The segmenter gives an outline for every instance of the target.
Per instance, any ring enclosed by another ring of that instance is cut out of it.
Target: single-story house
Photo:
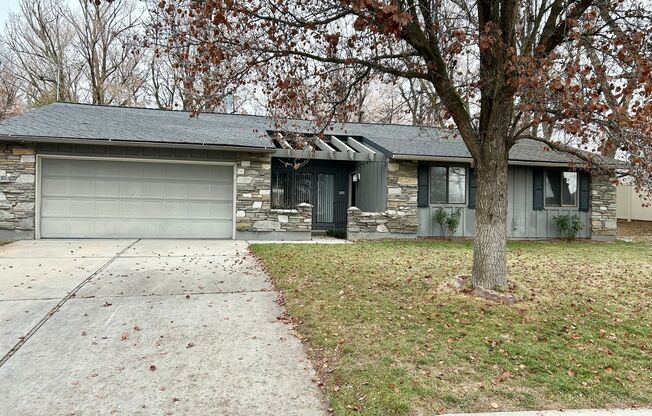
[[[283,125],[261,116],[203,113],[196,117],[180,111],[54,103],[0,123],[0,240],[51,238],[177,238],[310,239],[313,234],[330,229],[346,230],[349,239],[410,238],[442,235],[442,231],[432,217],[437,208],[462,211],[458,236],[474,236],[475,181],[469,153],[461,140],[450,130],[399,125],[346,123],[335,125],[317,140],[303,141],[296,137],[315,137],[310,122],[289,120]],[[578,165],[568,155],[552,151],[535,141],[521,141],[510,151],[508,237],[516,239],[549,239],[560,235],[552,217],[562,214],[577,214],[585,225],[580,237],[597,239],[614,239],[616,227],[616,189],[608,176],[573,168]],[[300,159],[310,159],[299,169],[288,166]]]

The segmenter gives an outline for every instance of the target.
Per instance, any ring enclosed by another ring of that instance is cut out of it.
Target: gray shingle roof
[[[190,144],[247,147],[262,149],[274,147],[264,130],[266,119],[259,117],[206,113],[194,118],[187,112],[132,108],[63,103],[55,103],[31,111],[25,114],[0,123],[0,136],[49,138],[143,142],[167,144]],[[257,132],[257,128],[264,129]]]
[[[202,113],[197,117],[191,118],[188,112],[64,103],[55,103],[31,111],[23,115],[0,123],[0,138],[14,138],[28,141],[32,138],[55,141],[63,139],[140,142],[166,144],[229,146],[263,150],[275,148],[265,131],[280,129],[268,117],[212,113]],[[360,136],[366,142],[382,150],[389,155],[411,155],[416,157],[440,157],[469,158],[469,153],[461,139],[451,130],[400,125],[353,123],[340,123],[325,131],[332,134]],[[517,161],[555,163],[568,163],[572,160],[568,155],[554,151],[545,151],[542,143],[523,139],[510,151],[510,160]],[[309,121],[289,120],[282,128],[287,131],[305,133],[315,130]]]

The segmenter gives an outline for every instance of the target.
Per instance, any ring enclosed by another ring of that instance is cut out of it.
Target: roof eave
[[[199,149],[209,149],[231,151],[241,151],[267,153],[273,153],[276,149],[268,147],[239,146],[233,145],[226,145],[199,143],[179,143],[142,141],[126,140],[98,139],[89,139],[50,137],[11,135],[6,135],[0,134],[0,141],[13,141],[31,143],[54,143],[77,144],[103,145],[116,146],[145,147],[165,147],[176,148]]]

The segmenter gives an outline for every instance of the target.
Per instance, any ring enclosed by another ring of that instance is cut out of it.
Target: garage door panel
[[[167,183],[165,186],[165,192],[166,198],[171,199],[186,199],[189,197],[188,188],[188,184],[183,183]]]
[[[101,197],[103,196],[108,197],[112,197],[119,193],[119,183],[114,180],[101,179],[97,179],[95,182],[95,197]]]
[[[166,217],[177,218],[184,218],[186,215],[186,201],[179,202],[169,201],[165,201],[164,204],[165,211],[164,212]]]
[[[142,202],[137,200],[133,201],[122,200],[118,202],[118,217],[125,218],[143,218]]]
[[[210,193],[211,187],[209,183],[191,183],[188,188],[189,198],[194,199],[202,199],[207,197]]]
[[[75,190],[75,195],[87,196],[91,196],[95,195],[95,181],[87,179],[70,179],[70,187]]]
[[[90,217],[94,216],[95,212],[95,204],[94,200],[90,199],[73,199],[69,201],[69,212],[71,217]]]
[[[232,204],[225,202],[221,203],[212,203],[210,209],[211,209],[210,213],[210,217],[219,219],[224,220],[231,219],[233,214],[230,210],[232,209]]]
[[[165,217],[165,206],[158,200],[154,201],[143,201],[143,211],[150,217]]]
[[[215,184],[210,184],[209,198],[224,198],[228,195],[232,199],[233,189],[233,184],[227,184],[217,183]]]
[[[135,182],[135,178],[134,180],[121,180],[119,183],[119,197],[142,197],[143,193],[142,189],[144,185],[140,182]]]
[[[66,162],[66,160],[59,159],[53,160],[48,160],[48,167],[50,176],[59,175],[67,175],[69,172],[69,166]]]
[[[233,229],[233,168],[228,166],[175,164],[155,162],[94,161],[71,159],[42,159],[41,185],[40,232],[43,238],[231,238]]]
[[[42,195],[50,195],[55,196],[59,195],[63,196],[68,194],[69,190],[69,180],[64,178],[50,177],[43,177],[42,184]]]
[[[114,215],[118,210],[118,201],[114,200],[110,200],[95,200],[95,215],[102,217],[110,217]]]
[[[148,181],[143,187],[143,198],[155,198],[161,199],[165,198],[166,194],[165,189],[165,182],[156,182]]]

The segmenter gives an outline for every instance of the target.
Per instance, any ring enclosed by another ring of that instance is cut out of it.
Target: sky
[[[19,7],[19,0],[0,0],[0,28],[3,28],[8,17],[10,13],[18,11]]]

